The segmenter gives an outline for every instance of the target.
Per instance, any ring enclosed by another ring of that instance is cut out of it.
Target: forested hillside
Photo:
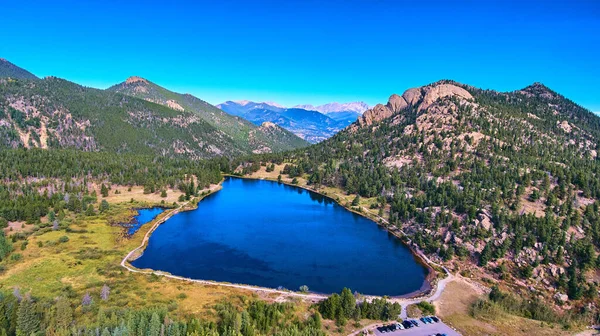
[[[130,77],[124,82],[111,87],[107,91],[117,92],[166,106],[177,111],[188,112],[194,114],[231,139],[237,148],[248,153],[252,152],[259,153],[287,150],[307,146],[306,142],[282,128],[276,127],[267,127],[262,123],[254,124],[245,119],[231,115],[208,103],[190,94],[180,94],[168,90],[140,77]]]
[[[17,66],[13,64],[6,59],[0,58],[0,77],[9,77],[17,79],[37,79],[39,78],[28,71]]]
[[[113,92],[83,87],[65,80],[51,77],[36,81],[7,78],[0,79],[0,145],[10,148],[68,148],[89,151],[109,151],[121,153],[148,154],[170,157],[185,157],[193,159],[254,153],[261,153],[296,148],[305,145],[304,141],[283,129],[266,125],[257,127],[246,121],[236,120],[245,128],[244,139],[235,138],[222,130],[214,127],[195,111],[183,111],[140,99]]]
[[[294,177],[304,177],[312,187],[329,186],[341,188],[347,192],[376,200],[373,205],[392,230],[399,229],[418,247],[453,270],[477,276],[489,283],[515,287],[510,291],[528,294],[535,293],[560,307],[571,308],[572,302],[585,311],[593,307],[598,294],[597,272],[600,266],[600,164],[597,153],[600,142],[600,118],[538,82],[515,92],[499,92],[480,89],[450,81],[442,81],[427,86],[408,90],[402,95],[392,95],[386,105],[380,104],[369,110],[355,123],[329,140],[302,150],[262,158],[289,164],[281,173]]]

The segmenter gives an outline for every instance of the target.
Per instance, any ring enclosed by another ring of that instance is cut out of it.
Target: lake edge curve
[[[219,285],[255,291],[277,293],[312,299],[324,299],[332,295],[309,291],[305,293],[286,289],[279,289],[255,285],[222,281],[199,279],[176,275],[166,271],[156,270],[149,268],[139,269],[130,263],[141,257],[148,245],[152,233],[161,225],[173,216],[181,212],[192,211],[198,209],[198,204],[205,198],[221,190],[225,178],[235,178],[260,181],[268,181],[302,189],[306,191],[320,195],[354,214],[373,222],[400,241],[404,246],[408,248],[415,261],[426,269],[427,273],[421,287],[417,290],[405,294],[393,296],[385,295],[363,295],[369,298],[379,298],[386,297],[394,299],[425,299],[435,293],[439,271],[434,268],[423,254],[405,241],[398,233],[390,230],[379,222],[376,218],[369,217],[366,213],[357,211],[347,207],[328,195],[308,187],[268,178],[259,178],[227,174],[222,174],[223,178],[214,188],[210,188],[207,193],[184,203],[177,208],[166,209],[162,214],[149,223],[155,222],[145,235],[140,246],[134,249],[122,260],[121,265],[130,271],[138,273],[153,274],[170,278],[208,285]]]

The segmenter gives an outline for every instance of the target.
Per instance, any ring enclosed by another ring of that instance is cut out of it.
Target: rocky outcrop
[[[432,104],[440,98],[452,96],[458,96],[465,99],[473,99],[472,95],[466,90],[455,85],[449,84],[442,84],[431,87],[427,87],[427,92],[417,111],[421,111],[426,109]]]
[[[458,86],[450,84],[435,84],[432,86],[428,86],[421,88],[412,88],[407,90],[400,96],[396,94],[391,95],[386,105],[379,104],[372,108],[364,112],[363,116],[359,117],[356,124],[352,125],[351,129],[356,129],[360,127],[368,126],[399,113],[411,106],[416,107],[419,112],[427,109],[435,102],[441,98],[452,96],[458,96],[464,99],[473,99],[472,95],[464,89]]]
[[[374,107],[364,112],[363,116],[358,118],[358,122],[361,127],[371,125],[375,122],[380,121],[389,117],[394,113],[387,105],[378,104]]]
[[[405,91],[402,96],[407,103],[412,106],[418,103],[419,101],[422,97],[421,89],[419,88],[412,88]]]
[[[140,82],[146,84],[148,84],[148,82],[146,79],[136,76],[132,76],[128,78],[127,78],[125,83],[127,84],[131,84]]]
[[[395,113],[397,113],[403,110],[407,107],[408,107],[408,104],[404,98],[396,94],[394,94],[390,96],[390,97],[387,104],[387,107]]]

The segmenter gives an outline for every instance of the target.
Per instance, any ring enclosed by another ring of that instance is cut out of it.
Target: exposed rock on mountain
[[[378,104],[371,109],[366,111],[358,120],[358,124],[361,126],[367,126],[371,125],[375,122],[377,122],[390,117],[394,112],[387,105]]]
[[[455,95],[465,99],[473,99],[470,93],[464,89],[454,85],[450,84],[441,84],[431,87],[426,87],[425,90],[426,93],[424,98],[419,107],[419,111],[427,109],[433,103],[439,99],[447,97],[451,97]]]
[[[404,98],[395,94],[393,94],[389,99],[387,106],[393,113],[397,113],[403,110],[407,107],[408,107],[408,104]]]

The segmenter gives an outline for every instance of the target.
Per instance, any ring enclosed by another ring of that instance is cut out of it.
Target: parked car
[[[440,321],[439,318],[438,318],[435,316],[431,316],[430,318],[436,323],[438,323]]]

